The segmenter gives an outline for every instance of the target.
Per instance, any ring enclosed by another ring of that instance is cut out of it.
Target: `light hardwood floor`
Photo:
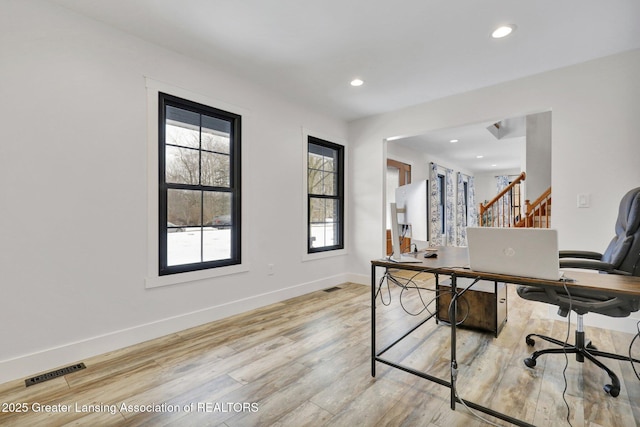
[[[27,388],[21,380],[0,385],[0,404],[26,404],[28,413],[0,412],[0,426],[112,425],[135,426],[402,426],[486,426],[459,404],[455,412],[449,409],[449,389],[378,363],[376,378],[370,376],[370,287],[346,283],[333,292],[320,291],[86,360],[87,369]],[[565,356],[543,356],[535,369],[526,368],[521,360],[532,351],[524,342],[525,334],[533,331],[565,338],[568,324],[546,319],[547,306],[519,299],[510,286],[508,321],[498,339],[491,334],[459,329],[459,396],[541,426],[566,426],[567,409],[563,400]],[[573,426],[627,427],[640,425],[640,384],[629,363],[607,360],[606,364],[619,374],[623,383],[620,397],[612,398],[601,390],[607,376],[590,363],[579,364],[569,356],[566,399],[571,409],[570,419]],[[449,327],[429,322],[387,353],[386,357],[449,379]],[[397,337],[399,332],[418,320],[402,310],[399,289],[393,286],[389,307],[377,302],[378,343],[380,347]],[[601,348],[612,348],[624,355],[633,336],[589,327],[588,336]],[[423,308],[415,291],[403,293],[401,302],[411,312]],[[509,424],[481,414],[499,425]],[[431,294],[423,292],[423,299],[430,300]],[[70,412],[52,412],[66,407]],[[421,283],[428,285],[432,282],[427,278]],[[389,298],[384,287],[385,303]]]

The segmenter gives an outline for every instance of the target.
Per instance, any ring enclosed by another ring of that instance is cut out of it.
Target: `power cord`
[[[418,271],[411,278],[406,279],[406,283],[402,283],[400,278],[395,276],[388,272],[381,278],[376,296],[380,294],[382,303],[387,306],[391,304],[391,292],[389,283],[392,283],[402,289],[400,293],[400,302],[401,306],[406,313],[413,316],[417,316],[426,311],[431,315],[434,315],[428,307],[437,299],[438,295],[437,290],[419,286],[414,279],[420,274],[428,271]],[[416,313],[409,310],[403,302],[403,296],[406,295],[404,291],[416,290],[423,307],[424,308]],[[386,303],[381,293],[381,288],[386,280],[387,286],[387,294],[389,299]],[[426,302],[421,291],[435,292],[435,296]]]
[[[567,333],[563,347],[563,351],[565,358],[565,365],[563,371],[564,387],[562,395],[563,400],[567,409],[567,414],[566,419],[569,425],[569,426],[573,427],[570,420],[570,416],[571,412],[570,407],[566,399],[566,394],[568,387],[568,383],[566,373],[569,363],[568,355],[566,351],[570,338],[571,322],[572,302],[572,298],[570,293],[566,285],[566,281],[563,281],[563,286],[568,298],[569,302],[569,308],[567,318]]]
[[[452,360],[451,367],[451,372],[452,382],[451,386],[455,396],[460,403],[466,408],[471,415],[485,423],[493,426],[500,427],[500,425],[493,422],[485,418],[475,411],[468,406],[462,398],[458,395],[457,388],[458,367],[456,362]],[[450,313],[452,305],[457,302],[458,299],[463,296],[464,293],[479,281],[481,280],[478,276],[471,284],[465,288],[459,293],[453,293],[448,312]],[[457,321],[455,325],[459,324]]]
[[[445,291],[429,288],[419,286],[415,280],[417,276],[423,273],[429,273],[429,270],[422,270],[417,272],[409,278],[399,278],[388,272],[381,278],[376,295],[380,294],[382,304],[386,306],[391,305],[391,293],[389,281],[402,289],[399,298],[402,309],[408,314],[412,316],[417,316],[425,312],[432,316],[436,315],[429,308],[440,296],[443,293],[452,293],[452,291]],[[409,290],[416,290],[423,307],[419,312],[413,312],[408,309],[403,300]],[[470,303],[466,298],[462,297],[461,301],[463,301],[466,307],[465,314],[461,320],[456,321],[456,326],[465,322],[470,313]],[[385,302],[381,289],[384,283],[386,278],[387,288],[388,302]],[[426,302],[421,291],[435,292],[433,297]],[[451,323],[440,319],[438,320],[445,325]],[[407,280],[403,284],[402,280]],[[459,294],[464,294],[464,291]],[[479,279],[471,285],[476,283]]]
[[[640,375],[636,369],[633,357],[632,356],[632,347],[636,339],[640,338],[640,321],[638,321],[636,326],[637,326],[638,333],[636,334],[630,343],[628,352],[629,354],[629,360],[635,374],[639,381],[640,379]]]

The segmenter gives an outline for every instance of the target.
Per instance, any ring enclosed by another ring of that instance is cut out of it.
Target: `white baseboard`
[[[0,362],[0,384],[14,380],[23,379],[68,365],[80,362],[84,359],[160,337],[247,311],[315,291],[351,282],[365,285],[369,283],[369,276],[346,273],[297,285],[192,312],[121,330],[25,355]]]

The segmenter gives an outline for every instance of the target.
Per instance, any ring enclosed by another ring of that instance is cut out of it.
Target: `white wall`
[[[534,172],[528,172],[525,182],[525,198],[533,202],[545,192],[551,185],[552,161],[552,145],[551,141],[552,129],[552,113],[547,111],[542,113],[528,115],[526,118],[526,161],[524,170]]]
[[[461,172],[467,175],[474,175],[470,171],[457,165],[445,162],[435,156],[422,152],[416,151],[389,140],[387,143],[387,158],[396,160],[411,165],[412,171],[412,181],[420,180],[429,178],[429,163],[433,162],[445,168],[451,169],[457,172]]]
[[[310,291],[361,278],[347,275],[350,267],[345,256],[302,261],[306,239],[303,226],[303,129],[346,143],[347,125],[342,121],[316,114],[254,85],[212,67],[142,41],[43,1],[4,1],[0,18],[0,111],[2,138],[0,146],[0,292],[0,383],[77,361],[83,358]],[[155,219],[148,216],[148,177],[156,174],[148,170],[147,99],[145,76],[243,111],[243,231],[246,237],[242,256],[248,272],[151,289],[146,288],[148,245],[147,224]],[[274,264],[274,275],[268,275],[267,264]]]
[[[357,273],[367,273],[369,260],[380,256],[383,251],[382,195],[383,179],[383,139],[395,135],[413,135],[466,124],[552,110],[552,158],[553,224],[559,231],[560,247],[603,251],[613,235],[618,203],[625,192],[640,185],[640,169],[637,162],[640,157],[640,119],[640,49],[529,77],[388,113],[350,122],[349,137],[354,178],[352,192],[352,212],[354,237],[351,268]],[[583,209],[576,208],[576,198],[579,193],[591,194],[591,208]]]

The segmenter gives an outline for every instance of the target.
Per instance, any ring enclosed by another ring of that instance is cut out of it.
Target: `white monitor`
[[[396,203],[390,203],[391,221],[391,231],[392,247],[393,253],[390,258],[394,261],[399,262],[421,262],[421,260],[417,258],[412,256],[402,255],[401,250],[401,243],[400,243],[402,234],[400,231],[400,226],[398,222],[398,216],[399,214]]]
[[[428,225],[429,207],[429,189],[428,180],[421,180],[416,182],[398,187],[395,192],[395,198],[398,211],[398,223],[401,224],[409,225],[411,232],[410,236],[412,240],[422,242],[425,247],[429,239],[429,229]]]

